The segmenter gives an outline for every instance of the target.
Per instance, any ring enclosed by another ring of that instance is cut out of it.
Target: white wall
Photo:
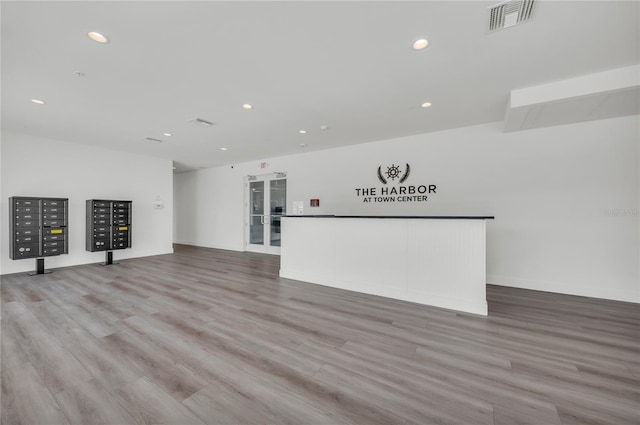
[[[85,200],[90,199],[120,199],[133,201],[132,234],[132,249],[114,251],[114,260],[120,259],[170,253],[172,249],[173,205],[172,162],[168,160],[136,155],[93,147],[3,132],[1,150],[1,222],[1,273],[6,274],[34,270],[36,261],[32,259],[11,260],[9,256],[8,219],[8,197],[16,196],[69,197],[69,254],[53,257],[46,257],[45,264],[47,268],[93,263],[104,261],[104,252],[85,252]],[[152,204],[158,195],[164,201],[165,209],[154,209]]]
[[[176,242],[243,251],[243,177],[285,170],[288,174],[288,209],[295,200],[305,200],[305,214],[414,215],[496,215],[496,220],[488,223],[487,248],[488,283],[548,291],[636,302],[640,302],[639,179],[639,116],[633,116],[510,133],[503,133],[501,122],[290,156],[267,159],[268,167],[261,170],[258,161],[176,175]],[[437,192],[425,203],[366,204],[354,195],[356,187],[381,187],[375,175],[378,167],[410,163],[412,172],[405,184],[437,184]],[[309,209],[309,198],[321,198],[321,208]]]
[[[243,250],[243,197],[244,177],[249,173],[236,168],[222,167],[184,173],[176,174],[174,178],[174,212],[176,216],[176,243],[232,250]]]

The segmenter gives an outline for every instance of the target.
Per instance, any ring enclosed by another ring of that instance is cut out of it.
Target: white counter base
[[[337,288],[483,315],[487,315],[486,290],[486,230],[485,219],[412,219],[313,217],[283,217],[282,222],[282,236],[280,276]]]

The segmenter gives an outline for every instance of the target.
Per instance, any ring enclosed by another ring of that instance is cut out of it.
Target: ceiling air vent
[[[536,0],[513,0],[489,7],[489,31],[491,32],[506,28],[519,24],[528,20],[531,18]]]
[[[157,139],[155,138],[149,137],[145,137],[145,140],[157,143],[162,143],[162,140]]]
[[[211,122],[203,119],[201,118],[195,118],[191,120],[190,121],[190,122],[200,126],[207,127],[214,125],[215,124]]]

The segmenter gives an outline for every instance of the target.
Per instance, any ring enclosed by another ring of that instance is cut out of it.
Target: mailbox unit
[[[131,231],[132,201],[110,200],[86,200],[86,250],[91,252],[100,251],[107,251],[130,248],[131,246]]]
[[[68,198],[15,197],[9,197],[10,217],[10,232],[11,242],[9,246],[10,259],[35,258],[68,254],[68,235],[67,231],[68,217]]]

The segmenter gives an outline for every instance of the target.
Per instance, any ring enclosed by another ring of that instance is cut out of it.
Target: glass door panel
[[[264,235],[265,219],[264,215],[265,193],[264,189],[265,185],[265,181],[254,181],[249,183],[249,244],[256,245],[264,245]]]
[[[276,254],[280,254],[281,234],[281,219],[286,213],[286,178],[282,173],[259,176],[251,176],[247,178],[245,201],[246,205],[246,233],[245,246],[248,251]]]
[[[271,216],[270,221],[270,236],[269,238],[270,246],[275,247],[280,247],[281,241],[281,217],[286,214],[286,179],[270,180],[270,212]]]

